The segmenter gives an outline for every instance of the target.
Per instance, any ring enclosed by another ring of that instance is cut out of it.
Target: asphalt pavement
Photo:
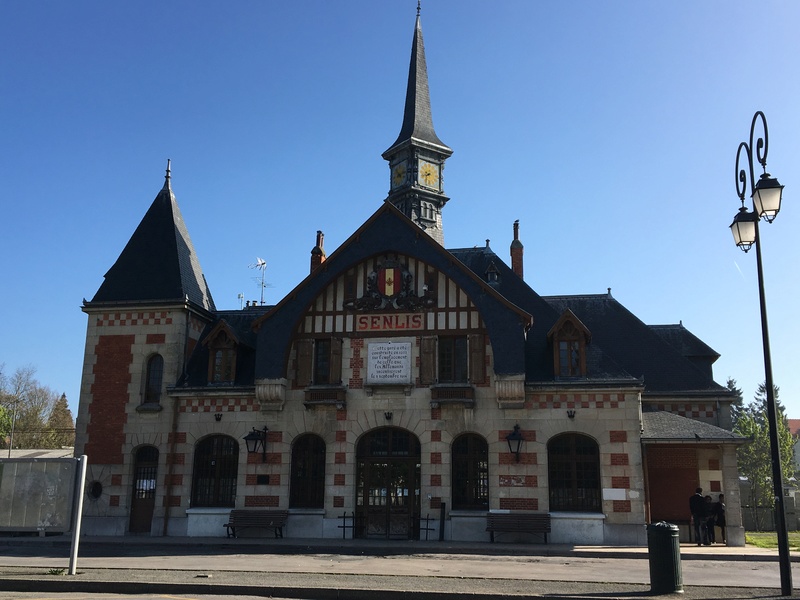
[[[736,599],[781,597],[777,551],[746,547],[681,545],[679,559],[671,551],[664,565],[652,558],[645,547],[611,547],[460,542],[416,541],[225,538],[82,537],[74,576],[68,573],[71,541],[68,536],[44,537],[0,537],[0,592],[157,594],[232,595],[327,600],[397,599],[426,600],[497,600],[501,598],[623,599],[651,598],[651,568],[656,573],[663,591],[663,581],[684,589],[682,593],[657,595],[691,600],[705,598]],[[798,557],[791,557],[795,583],[800,576]],[[670,572],[676,562],[680,573]],[[2,600],[14,595],[0,595]]]

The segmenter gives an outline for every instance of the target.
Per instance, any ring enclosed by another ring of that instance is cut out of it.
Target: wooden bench
[[[237,537],[236,533],[237,529],[250,527],[272,529],[276,538],[283,538],[283,529],[288,518],[288,510],[252,509],[235,509],[230,512],[228,521],[225,525],[228,537]]]
[[[487,526],[486,531],[490,532],[491,543],[495,541],[495,533],[514,533],[521,532],[525,533],[542,534],[544,538],[544,542],[547,543],[547,536],[551,529],[551,519],[549,513],[530,513],[511,512],[507,513],[488,513],[487,518]]]

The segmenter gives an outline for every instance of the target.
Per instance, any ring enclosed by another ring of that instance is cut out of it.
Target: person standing
[[[706,495],[705,498],[707,510],[706,527],[707,542],[710,544],[716,543],[715,528],[716,519],[715,508],[716,508],[711,495]]]
[[[707,512],[708,510],[706,501],[702,494],[702,487],[697,487],[694,495],[689,498],[689,507],[693,523],[697,545],[708,544],[706,529],[706,523],[708,516]]]
[[[726,534],[726,508],[724,500],[724,494],[719,494],[718,501],[714,506],[714,514],[717,526],[720,527],[722,543],[727,543]]]

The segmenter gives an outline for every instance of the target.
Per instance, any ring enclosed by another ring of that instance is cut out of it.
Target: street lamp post
[[[737,246],[746,252],[755,244],[760,304],[767,410],[771,456],[775,517],[778,544],[782,595],[792,595],[792,579],[785,511],[783,481],[778,434],[777,409],[774,394],[763,272],[759,222],[762,218],[771,224],[780,210],[783,186],[766,172],[766,161],[768,150],[768,130],[764,112],[758,111],[754,115],[750,131],[749,144],[741,141],[736,154],[736,188],[742,205],[730,226]],[[756,139],[755,156],[764,171],[756,183],[754,175],[753,144],[756,125],[759,119],[763,125],[764,137]],[[745,196],[747,188],[747,174],[744,168],[740,169],[740,160],[744,151],[749,165],[749,179],[752,190],[753,212],[749,212],[745,206]]]

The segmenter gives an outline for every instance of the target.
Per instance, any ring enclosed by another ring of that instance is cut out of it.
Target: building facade
[[[287,508],[286,537],[420,538],[488,541],[487,513],[541,512],[551,515],[551,542],[587,544],[645,544],[645,523],[666,519],[681,525],[684,538],[689,536],[688,498],[697,486],[727,496],[729,544],[743,545],[735,448],[742,440],[730,432],[730,392],[713,381],[712,366],[718,355],[681,325],[646,326],[610,294],[542,297],[525,283],[519,223],[513,223],[509,265],[489,248],[445,249],[442,213],[447,201],[441,174],[452,151],[436,135],[432,122],[422,33],[418,14],[413,37],[405,110],[400,135],[383,155],[389,165],[390,191],[386,201],[329,257],[319,231],[310,258],[310,273],[277,305],[217,311],[172,190],[170,175],[94,297],[82,307],[89,318],[75,451],[90,458],[83,528],[91,534],[126,535],[222,536],[231,508]],[[536,539],[526,534],[505,534],[508,541]],[[261,444],[248,453],[245,436]]]

